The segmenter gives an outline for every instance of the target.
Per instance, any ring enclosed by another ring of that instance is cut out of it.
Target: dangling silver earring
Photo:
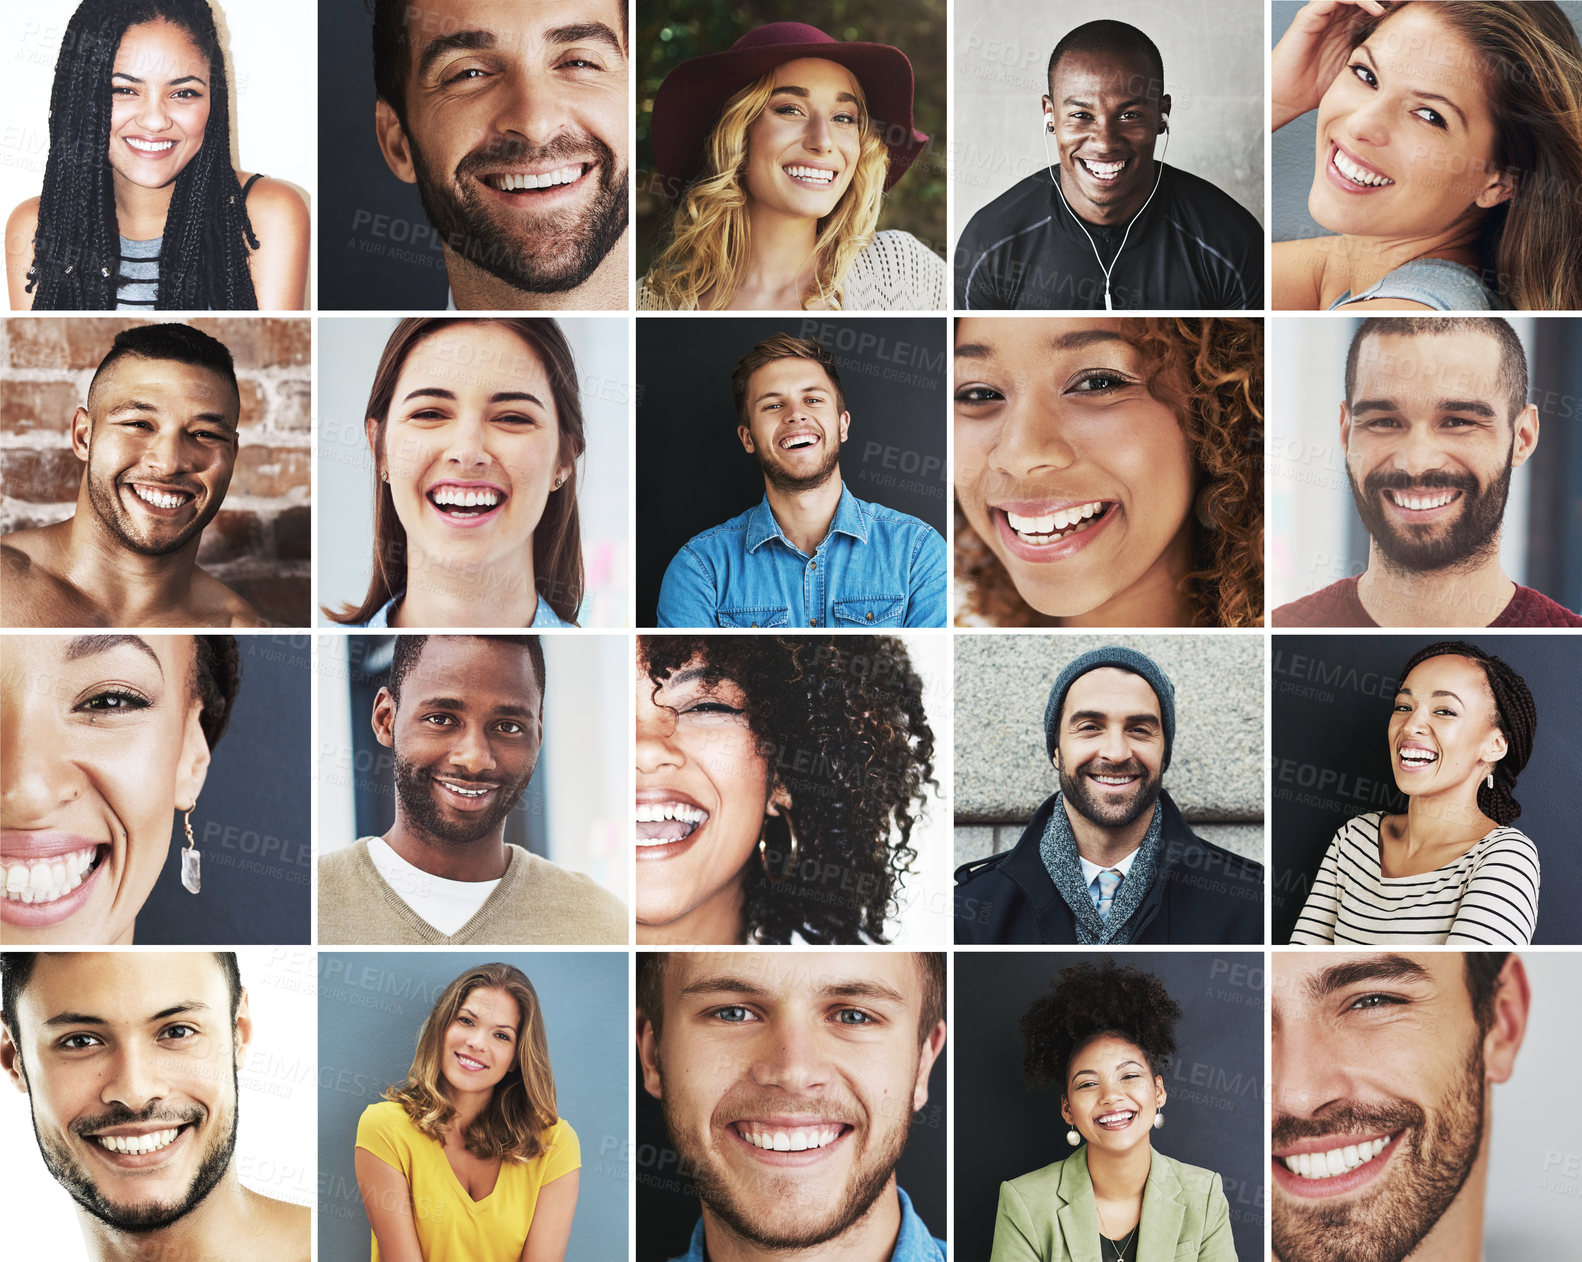
[[[181,880],[184,888],[194,895],[199,894],[201,889],[201,856],[196,847],[195,837],[191,825],[191,812],[195,807],[186,810],[184,822],[187,844],[181,855]]]
[[[1151,1126],[1155,1129],[1161,1129],[1165,1123],[1161,1109],[1156,1112]]]
[[[1494,789],[1494,774],[1491,769],[1486,779],[1487,788],[1491,791]]]
[[[1081,1137],[1078,1131],[1074,1127],[1066,1132],[1066,1139],[1069,1145],[1073,1147],[1079,1145],[1081,1141]]]

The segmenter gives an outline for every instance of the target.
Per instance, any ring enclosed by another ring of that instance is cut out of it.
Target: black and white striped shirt
[[[1381,871],[1379,827],[1384,814],[1376,812],[1353,818],[1340,828],[1329,846],[1291,938],[1291,944],[1404,944],[1505,945],[1530,943],[1536,918],[1539,888],[1539,862],[1535,844],[1516,828],[1496,827],[1453,862],[1431,872],[1402,877],[1385,877]]]

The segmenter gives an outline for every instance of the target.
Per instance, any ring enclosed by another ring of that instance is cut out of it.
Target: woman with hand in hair
[[[1153,1133],[1162,1126],[1167,1093],[1161,1071],[1176,1050],[1175,1027],[1182,1011],[1156,976],[1107,961],[1100,965],[1085,963],[1063,969],[1052,991],[1036,1000],[1021,1019],[1025,1070],[1031,1082],[1059,1086],[1061,1115],[1069,1128],[1064,1139],[1076,1150],[1065,1159],[1002,1184],[990,1262],[1236,1262],[1228,1209],[1220,1174],[1174,1160],[1153,1148]]]
[[[580,1146],[575,1132],[557,1113],[555,1087],[540,1003],[531,982],[518,968],[498,962],[471,968],[445,987],[419,1032],[415,1056],[407,1080],[386,1090],[384,1100],[365,1109],[357,1127],[355,1174],[373,1232],[372,1262],[564,1262],[579,1188]]]
[[[208,0],[83,0],[67,25],[55,71],[50,108],[50,142],[42,194],[17,206],[6,226],[6,259],[10,305],[16,310],[208,310],[301,309],[305,303],[310,217],[300,194],[287,183],[235,170],[231,165],[228,71]]]

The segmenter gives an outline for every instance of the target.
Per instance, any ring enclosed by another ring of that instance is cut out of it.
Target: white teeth
[[[1388,1136],[1358,1145],[1346,1145],[1324,1152],[1304,1153],[1281,1159],[1288,1169],[1302,1178],[1309,1179],[1331,1178],[1354,1169],[1376,1157],[1390,1141]]]
[[[1106,502],[1096,501],[1063,509],[1047,515],[1025,516],[1007,511],[1007,517],[1013,531],[1030,542],[1041,543],[1055,542],[1065,532],[1073,532],[1089,527],[1091,518],[1102,513]]]
[[[1099,1125],[1108,1126],[1115,1126],[1130,1121],[1134,1114],[1130,1111],[1122,1111],[1099,1116],[1095,1120]]]
[[[769,1130],[746,1124],[738,1124],[738,1133],[751,1145],[767,1151],[801,1151],[822,1148],[838,1138],[842,1130],[841,1125],[832,1125]]]
[[[155,153],[163,152],[173,147],[176,141],[171,140],[152,142],[128,138],[125,142],[139,152]]]
[[[1119,776],[1099,774],[1095,773],[1092,778],[1103,784],[1112,785],[1122,785],[1130,783],[1137,778],[1133,776]]]
[[[795,434],[782,441],[781,446],[782,450],[790,450],[813,444],[817,441],[817,436],[810,434]]]
[[[1379,174],[1370,172],[1349,159],[1337,146],[1334,151],[1333,164],[1348,179],[1360,185],[1372,187],[1380,187],[1394,184],[1393,180]]]
[[[1414,510],[1422,510],[1442,507],[1452,502],[1457,493],[1452,490],[1429,496],[1407,494],[1403,492],[1393,491],[1389,492],[1392,501],[1399,506]]]
[[[1425,764],[1437,761],[1437,755],[1427,751],[1416,749],[1401,749],[1399,758],[1404,762],[1413,762]]]
[[[835,177],[835,173],[829,170],[808,166],[790,165],[782,168],[789,176],[796,179],[824,184],[830,184]]]
[[[678,802],[636,804],[634,815],[636,823],[656,823],[677,820],[696,824],[701,823],[707,814],[702,808]]]
[[[527,173],[519,174],[494,175],[486,177],[488,184],[502,191],[513,191],[551,187],[572,182],[580,178],[584,171],[583,164],[576,163],[551,171],[538,174]]]
[[[176,493],[169,493],[132,483],[132,490],[138,498],[153,506],[166,509],[175,508],[186,502],[189,497]]]
[[[85,849],[49,859],[11,861],[0,864],[3,869],[3,895],[7,900],[25,903],[44,903],[59,899],[79,886],[93,863],[94,848]]]
[[[491,791],[490,787],[475,789],[466,789],[439,779],[437,783],[451,793],[467,798],[478,798]]]
[[[1098,162],[1087,159],[1078,159],[1096,177],[1102,179],[1114,179],[1127,164],[1125,161],[1112,163]]]
[[[132,1155],[136,1155],[163,1149],[175,1140],[179,1132],[179,1128],[171,1128],[136,1136],[101,1136],[95,1137],[100,1145],[110,1151]]]
[[[431,500],[438,505],[446,505],[468,508],[475,507],[492,508],[502,501],[500,492],[487,488],[476,488],[472,489],[453,486],[441,486],[430,493]]]

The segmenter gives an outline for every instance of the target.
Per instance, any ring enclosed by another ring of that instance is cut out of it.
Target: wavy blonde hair
[[[419,1032],[414,1060],[406,1080],[386,1090],[384,1098],[400,1104],[418,1130],[441,1143],[456,1111],[442,1091],[440,1066],[445,1034],[470,994],[481,988],[497,988],[513,997],[519,1009],[516,1062],[494,1089],[491,1100],[469,1126],[465,1136],[466,1150],[481,1158],[522,1163],[537,1157],[544,1151],[543,1134],[558,1121],[555,1086],[540,1003],[531,982],[521,970],[502,962],[475,966],[451,982],[441,994]]]
[[[712,309],[727,309],[740,288],[751,252],[745,179],[748,156],[748,130],[769,104],[776,72],[770,71],[729,98],[705,145],[703,170],[685,191],[672,219],[669,240],[644,279],[657,306],[668,309],[699,309],[703,295],[710,292]],[[860,150],[852,182],[831,213],[817,224],[814,284],[803,298],[804,310],[812,299],[836,308],[840,305],[843,279],[855,258],[874,236],[883,197],[890,154],[868,111],[863,90],[853,74],[862,114]]]

